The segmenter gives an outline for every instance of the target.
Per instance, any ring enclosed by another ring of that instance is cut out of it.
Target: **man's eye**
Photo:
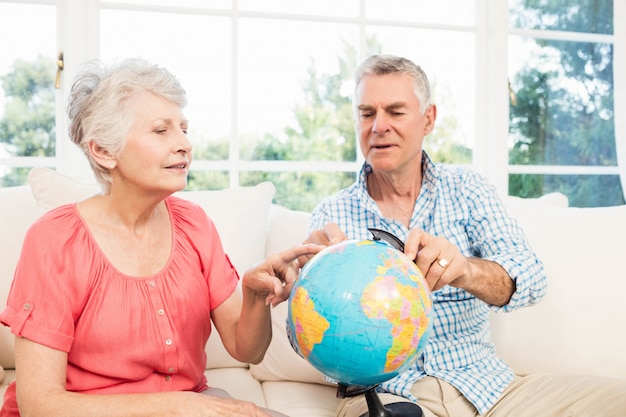
[[[372,117],[373,114],[371,113],[361,113],[361,118],[367,118]]]

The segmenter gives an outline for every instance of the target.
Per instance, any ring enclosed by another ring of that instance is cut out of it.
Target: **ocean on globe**
[[[391,379],[406,370],[425,347],[430,333],[432,318],[432,299],[423,275],[412,260],[386,242],[378,240],[349,240],[326,248],[309,261],[302,270],[292,289],[288,302],[287,335],[294,350],[327,377],[344,384],[366,386],[378,384]]]

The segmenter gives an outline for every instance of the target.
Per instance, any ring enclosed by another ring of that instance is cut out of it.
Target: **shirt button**
[[[165,313],[164,309],[158,309],[157,311],[159,315],[163,316]]]
[[[147,284],[151,287],[155,287],[156,285],[157,284],[153,281],[151,281]]]
[[[165,380],[169,382],[171,380],[171,376],[170,375],[166,375],[165,378]]]
[[[25,310],[29,310],[31,308],[31,304],[27,302],[28,303],[24,303],[23,308]]]
[[[172,373],[176,370],[175,369],[174,367],[170,367],[166,370],[170,373]]]
[[[171,343],[173,343],[171,339],[166,339],[165,342],[166,345],[169,346],[173,344]]]

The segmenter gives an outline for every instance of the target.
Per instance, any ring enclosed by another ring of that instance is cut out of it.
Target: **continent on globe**
[[[303,356],[308,357],[314,346],[322,341],[325,332],[330,326],[329,322],[322,316],[315,312],[314,304],[308,296],[307,291],[303,288],[298,288],[294,294],[294,312],[297,343],[301,350]]]

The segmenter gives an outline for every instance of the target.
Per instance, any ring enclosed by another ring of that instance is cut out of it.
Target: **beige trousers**
[[[545,374],[516,377],[495,405],[483,416],[488,417],[626,417],[626,380],[600,377],[584,376],[552,375]],[[452,385],[432,377],[427,377],[415,383],[411,390],[418,398],[425,417],[475,417],[480,415],[471,403]],[[343,399],[338,409],[337,417],[357,417],[368,411],[364,396]],[[408,400],[402,397],[385,393],[379,395],[383,404]]]

